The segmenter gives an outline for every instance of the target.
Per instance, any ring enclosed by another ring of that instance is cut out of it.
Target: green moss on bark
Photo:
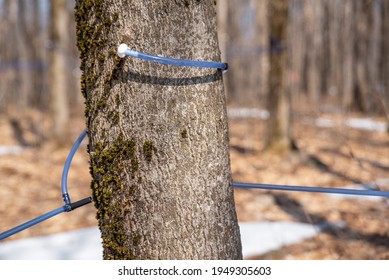
[[[136,144],[134,140],[129,139],[125,139],[121,133],[112,143],[94,143],[93,147],[89,147],[91,154],[91,171],[93,178],[92,187],[93,197],[97,211],[97,218],[100,224],[104,224],[103,241],[103,245],[106,249],[104,258],[109,259],[132,259],[135,257],[124,244],[126,239],[126,234],[123,228],[123,216],[120,209],[124,209],[123,205],[127,204],[129,198],[120,200],[113,198],[119,193],[124,193],[122,184],[123,178],[129,172],[134,179],[139,167],[138,160],[136,156]],[[134,186],[127,191],[130,193],[134,191]]]
[[[145,158],[147,162],[151,162],[152,158],[153,158],[153,154],[156,153],[157,150],[153,143],[154,142],[149,141],[145,141],[143,145],[143,150],[144,158]]]
[[[181,138],[185,139],[188,138],[188,133],[187,129],[183,129],[181,132]]]

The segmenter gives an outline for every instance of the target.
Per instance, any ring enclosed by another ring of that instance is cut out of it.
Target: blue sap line
[[[0,241],[8,237],[44,221],[54,216],[64,212],[68,212],[91,202],[93,200],[89,197],[73,203],[72,204],[68,193],[67,183],[67,179],[72,160],[81,143],[88,133],[84,130],[77,139],[74,144],[65,162],[65,163],[62,175],[62,194],[64,199],[65,205],[40,216],[0,234]],[[368,196],[389,197],[389,192],[374,190],[361,190],[338,188],[311,187],[307,186],[293,186],[269,184],[248,183],[240,182],[233,182],[233,187],[238,188],[250,188],[270,190],[308,192],[319,193],[338,194],[351,195]]]
[[[4,232],[0,234],[0,240],[2,240],[31,227],[48,219],[61,213],[65,212],[65,206],[63,206],[56,209],[37,217],[31,220],[13,228]]]
[[[70,197],[68,193],[67,179],[72,160],[81,143],[88,133],[84,130],[77,139],[73,145],[71,150],[65,162],[62,174],[61,186],[63,199],[65,204],[57,209],[53,210],[35,218],[15,227],[0,234],[0,240],[4,239],[29,228],[50,218],[64,212],[68,212],[92,202],[92,198],[88,197],[75,202],[71,203]]]
[[[58,208],[11,229],[0,234],[0,241],[8,237],[44,221],[54,216],[64,212],[68,212],[87,204],[93,201],[91,197],[85,198],[74,203],[72,203],[68,192],[67,179],[72,160],[81,143],[88,133],[84,129],[83,131],[72,146],[64,165],[61,181],[61,189],[64,202],[64,206]],[[336,194],[371,196],[389,197],[389,192],[370,190],[361,190],[334,188],[311,187],[303,186],[294,186],[265,184],[261,184],[234,182],[232,187],[241,188],[253,188],[271,190],[289,191],[310,192]],[[198,67],[205,68],[215,68],[224,71],[228,70],[228,64],[220,62],[187,60],[169,58],[142,53],[129,49],[126,44],[121,44],[116,52],[120,57],[129,56],[158,63],[180,66]]]
[[[315,187],[303,186],[278,185],[272,184],[261,184],[251,183],[233,182],[233,186],[237,188],[252,188],[270,190],[288,191],[307,192],[319,193],[338,194],[351,195],[368,196],[389,197],[389,192],[376,190],[358,190],[354,189],[334,188]]]
[[[126,44],[121,44],[118,48],[117,53],[120,57],[129,56],[153,62],[164,64],[179,66],[195,67],[206,68],[215,68],[224,71],[228,70],[228,64],[220,62],[206,61],[188,60],[171,58],[153,55],[140,52],[133,50],[128,48]]]
[[[72,160],[80,145],[83,140],[86,136],[87,134],[86,130],[83,130],[83,131],[77,139],[73,145],[66,159],[63,170],[61,180],[61,186],[62,194],[65,205],[70,212],[71,209],[70,205],[71,203],[70,197],[68,193],[68,186],[67,184],[68,174]]]
[[[233,187],[240,188],[253,188],[271,190],[291,191],[308,192],[323,193],[336,194],[353,195],[366,196],[370,196],[389,197],[389,192],[382,191],[376,190],[358,190],[354,189],[334,188],[315,187],[305,186],[297,186],[283,185],[267,184],[249,183],[237,182],[233,182]],[[74,154],[77,150],[86,135],[86,131],[84,130],[76,141],[68,157],[67,162],[68,164],[65,164],[64,171],[63,179],[67,177],[68,170],[70,167],[71,160]],[[63,191],[67,189],[66,185],[66,181],[63,180]],[[68,161],[69,157],[70,158],[69,163]]]

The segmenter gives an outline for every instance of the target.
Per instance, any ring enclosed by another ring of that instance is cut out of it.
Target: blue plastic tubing
[[[290,191],[307,192],[319,193],[338,194],[350,195],[369,196],[389,197],[389,192],[374,190],[361,190],[338,188],[310,187],[308,186],[295,186],[283,185],[267,184],[247,183],[237,182],[233,182],[233,187],[240,188],[252,188],[270,190]],[[70,152],[66,161],[62,177],[62,189],[63,195],[67,194],[67,176],[71,161],[75,153],[83,140],[87,134],[85,129],[78,138],[75,143]]]
[[[73,145],[72,149],[69,153],[64,165],[61,183],[63,199],[64,199],[65,205],[42,215],[24,223],[0,234],[0,240],[2,240],[24,230],[44,221],[52,217],[64,212],[68,212],[91,202],[91,198],[86,198],[81,200],[74,203],[71,203],[70,197],[68,193],[67,180],[69,169],[73,158],[81,143],[88,133],[84,130],[80,135]]]
[[[31,220],[11,229],[0,234],[0,240],[2,240],[13,235],[17,233],[33,226],[50,218],[66,211],[65,205],[42,215]]]
[[[126,48],[128,49],[124,53],[128,56],[158,63],[179,66],[199,67],[202,68],[214,68],[219,69],[225,72],[228,68],[228,64],[226,63],[221,62],[205,61],[187,60],[171,58],[164,57],[152,55],[140,52]]]
[[[319,193],[338,194],[351,195],[368,196],[389,197],[389,192],[384,191],[372,190],[357,190],[353,189],[335,188],[314,187],[302,186],[289,186],[283,185],[265,184],[247,183],[237,182],[233,182],[233,186],[237,188],[252,188],[270,190],[290,191]]]
[[[70,205],[71,201],[68,192],[68,187],[67,182],[68,174],[72,160],[80,145],[83,140],[86,136],[87,134],[86,130],[83,130],[83,131],[77,139],[73,145],[66,159],[63,170],[62,175],[61,182],[61,186],[63,199],[65,203],[65,207],[67,207],[67,210],[70,211]]]

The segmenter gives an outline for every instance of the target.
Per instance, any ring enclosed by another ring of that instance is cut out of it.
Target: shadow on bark
[[[180,86],[186,86],[200,84],[210,83],[215,82],[221,80],[222,76],[221,72],[217,70],[212,74],[207,75],[203,76],[187,77],[183,78],[163,77],[152,76],[148,75],[131,72],[123,72],[123,77],[122,81],[124,82],[124,79],[127,83],[129,81],[139,83],[144,83],[157,85]]]

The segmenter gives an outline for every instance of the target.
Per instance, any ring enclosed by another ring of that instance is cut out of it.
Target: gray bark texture
[[[219,61],[220,57],[217,41],[214,1],[187,0],[183,1],[106,0],[102,1],[77,1],[75,12],[77,25],[78,45],[81,52],[82,88],[85,97],[91,167],[93,195],[102,236],[105,259],[238,259],[242,258],[239,229],[234,204],[229,161],[229,150],[226,108],[221,72],[214,69],[187,68],[158,64],[128,57],[120,59],[114,54],[120,43],[125,43],[134,50],[152,54],[185,59]]]

